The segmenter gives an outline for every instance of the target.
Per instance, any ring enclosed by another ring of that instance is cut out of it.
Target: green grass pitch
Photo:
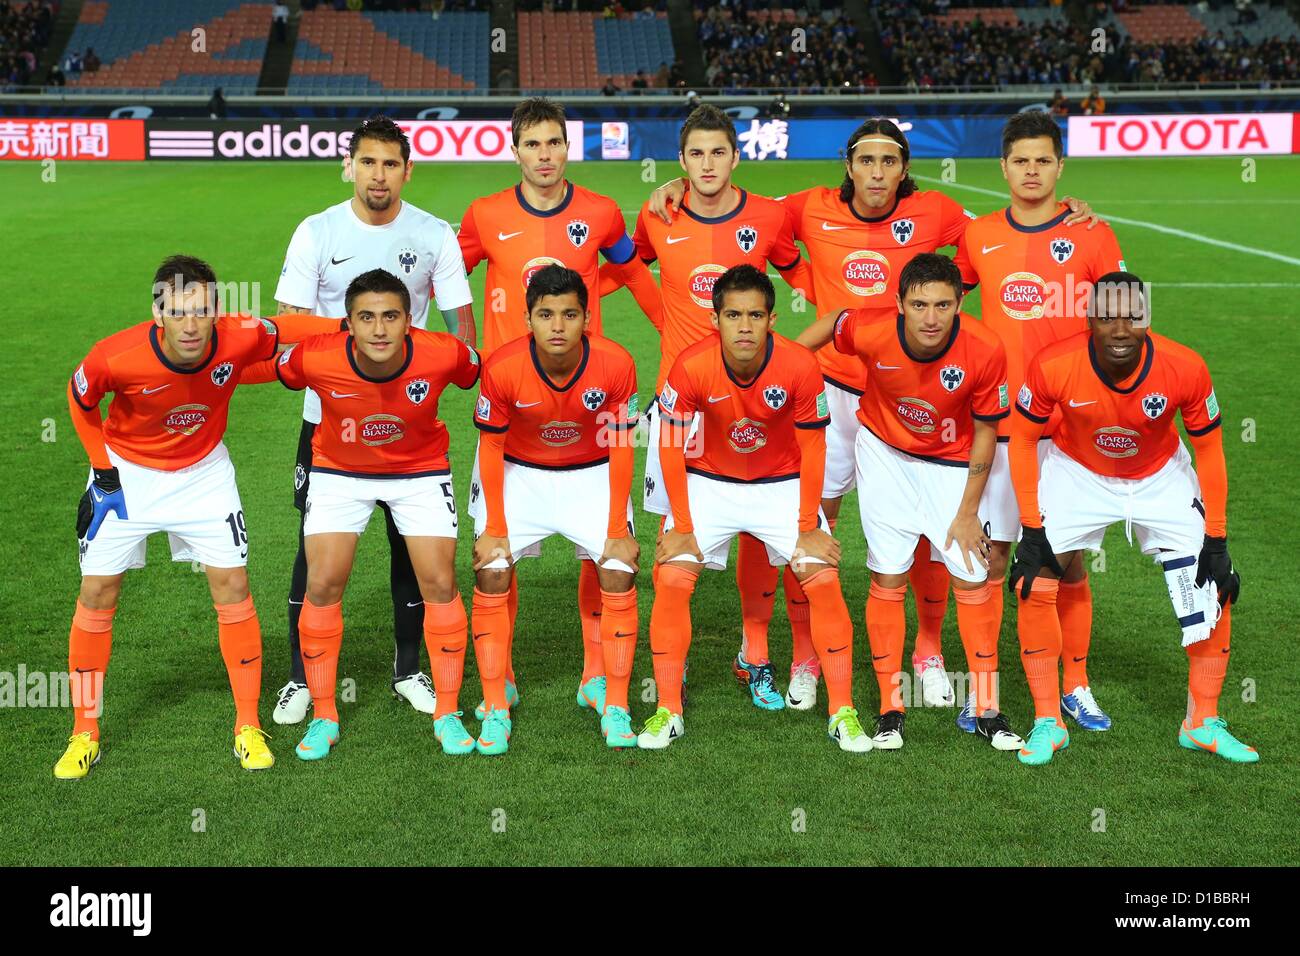
[[[1116,722],[1109,734],[1073,733],[1072,747],[1045,769],[1030,769],[955,730],[953,710],[913,710],[905,751],[848,756],[825,740],[823,712],[765,714],[750,706],[728,670],[741,631],[733,573],[707,575],[696,592],[688,735],[668,753],[606,752],[593,716],[573,705],[581,654],[572,548],[552,538],[540,560],[523,563],[516,660],[523,699],[508,757],[455,759],[437,754],[429,720],[390,698],[391,620],[383,531],[367,532],[345,602],[347,630],[339,677],[355,680],[356,702],[342,704],[345,738],[324,764],[304,764],[291,756],[301,729],[271,726],[268,709],[287,672],[285,601],[297,528],[290,483],[302,398],[273,385],[240,389],[227,433],[251,533],[250,577],[266,641],[263,707],[279,764],[266,774],[242,773],[230,753],[231,703],[205,581],[188,566],[170,563],[162,537],[152,539],[147,569],[129,574],[118,612],[103,724],[104,759],[84,782],[58,783],[50,772],[71,728],[68,711],[51,707],[0,708],[0,864],[493,864],[1220,865],[1300,863],[1294,828],[1295,637],[1300,630],[1295,575],[1299,308],[1294,218],[1300,210],[1300,166],[1293,158],[1259,158],[1254,182],[1244,182],[1241,161],[1232,159],[1068,161],[1061,188],[1113,216],[1129,267],[1155,283],[1155,327],[1205,354],[1224,410],[1231,550],[1245,581],[1221,712],[1263,758],[1248,768],[1177,748],[1176,731],[1186,703],[1186,664],[1159,572],[1112,528],[1102,570],[1096,570],[1092,686]],[[55,182],[43,182],[39,164],[0,164],[6,223],[3,233],[4,385],[0,392],[5,544],[11,570],[0,581],[0,673],[62,671],[78,573],[72,523],[87,464],[66,412],[66,381],[93,341],[148,316],[150,276],[162,256],[182,250],[211,260],[223,281],[258,282],[268,315],[287,239],[300,219],[350,195],[332,164],[59,164]],[[512,165],[417,167],[404,198],[455,222],[473,197],[513,183]],[[865,716],[878,706],[861,618],[868,584],[855,498],[842,511],[843,582],[857,637],[856,700]],[[840,179],[836,162],[741,163],[737,183],[769,196]],[[606,331],[631,349],[641,369],[643,408],[656,366],[656,337],[624,289],[606,303]],[[637,163],[576,163],[573,180],[618,199],[631,222],[648,189]],[[1000,207],[1003,184],[994,160],[960,160],[950,192],[978,214]],[[473,443],[472,394],[448,390],[441,408],[451,430],[458,500],[465,505]],[[1031,710],[1010,612],[1002,628],[1003,704],[1017,728],[1026,728]],[[653,593],[641,574],[642,634],[633,682],[634,721],[650,713],[641,691],[651,672],[646,631]],[[779,602],[771,642],[782,687],[789,658],[789,628]],[[1147,222],[1293,258],[1289,263],[1136,225]],[[789,290],[779,281],[781,330],[793,335],[811,316],[789,312]],[[963,663],[951,607],[944,638],[950,670]],[[470,593],[470,521],[462,522],[461,591]],[[471,654],[461,703],[468,712],[480,697]],[[924,189],[939,184],[939,162],[916,162]],[[638,531],[648,553],[655,525],[642,517]]]

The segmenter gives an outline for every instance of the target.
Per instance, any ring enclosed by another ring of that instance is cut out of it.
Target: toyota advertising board
[[[0,118],[0,160],[143,160],[145,156],[145,130],[143,121],[123,119],[112,120],[41,118]]]
[[[1068,125],[1068,155],[1074,157],[1178,156],[1234,156],[1293,153],[1293,113],[1239,113],[1228,114],[1108,115],[1070,118]]]

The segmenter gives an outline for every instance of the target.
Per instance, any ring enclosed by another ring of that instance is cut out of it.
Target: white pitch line
[[[1105,216],[1106,221],[1135,226],[1235,251],[1271,259],[1300,267],[1300,258],[1287,256],[1268,250],[1245,246],[1183,230],[1144,221],[1112,216]],[[915,179],[963,189],[999,198],[1005,201],[1007,197],[1006,193],[970,185],[946,182],[937,178],[913,174]]]

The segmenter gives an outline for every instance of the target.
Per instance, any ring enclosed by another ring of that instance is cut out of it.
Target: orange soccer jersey
[[[765,360],[757,375],[749,382],[738,381],[724,363],[720,340],[716,333],[681,352],[659,396],[659,407],[667,422],[688,428],[696,411],[702,415],[698,434],[686,451],[687,471],[729,481],[748,482],[776,481],[799,476],[802,455],[795,428],[822,428],[830,424],[824,382],[815,357],[807,349],[782,336],[770,332]]]
[[[1220,425],[1219,407],[1206,363],[1194,350],[1154,333],[1147,334],[1142,361],[1128,381],[1112,382],[1097,364],[1090,333],[1083,333],[1049,346],[1030,360],[1025,382],[1019,391],[1016,410],[1034,423],[1045,424],[1055,408],[1060,408],[1061,420],[1051,439],[1065,454],[1097,474],[1135,480],[1155,473],[1176,453],[1180,440],[1174,421],[1174,410],[1180,411],[1189,436],[1205,435]]]
[[[1125,268],[1118,242],[1109,226],[1102,224],[1090,230],[1081,225],[1067,227],[1062,224],[1071,213],[1063,202],[1050,222],[1030,227],[1016,223],[1008,207],[969,222],[956,260],[966,275],[973,269],[980,283],[981,321],[999,335],[1007,351],[1008,383],[1014,391],[1023,383],[1027,361],[1048,345],[1085,330],[1089,288],[1104,274]],[[1009,436],[1009,422],[1002,422],[999,435]]]
[[[480,431],[505,432],[505,460],[539,468],[558,469],[586,466],[609,459],[609,440],[602,435],[605,427],[623,431],[636,426],[638,416],[636,375],[632,357],[623,347],[608,339],[584,335],[582,342],[582,359],[566,384],[556,386],[539,366],[533,338],[520,338],[499,349],[484,365],[480,394],[473,419]]]
[[[894,207],[878,217],[860,217],[849,203],[840,200],[839,188],[816,187],[787,196],[783,200],[791,210],[796,238],[803,242],[811,259],[815,297],[820,315],[838,309],[869,309],[889,318],[895,315],[899,271],[918,253],[931,253],[944,246],[960,245],[970,215],[958,202],[936,191],[919,191],[896,201]],[[865,386],[866,371],[855,357],[837,352],[830,344],[817,352],[826,381],[860,394]],[[973,274],[963,276],[973,283]]]
[[[404,345],[406,361],[394,375],[380,380],[368,377],[357,367],[352,336],[346,332],[312,337],[281,354],[275,369],[282,384],[297,391],[309,386],[320,394],[323,418],[312,439],[313,471],[362,477],[415,477],[448,473],[448,432],[437,416],[439,396],[449,383],[466,390],[478,380],[479,366],[477,353],[449,334],[411,328]]]
[[[216,447],[225,433],[230,399],[245,367],[273,357],[279,345],[275,325],[243,316],[224,316],[215,320],[208,356],[193,368],[173,365],[162,352],[161,331],[152,320],[132,326],[96,343],[71,379],[71,395],[81,408],[91,412],[109,392],[115,393],[102,432],[107,445],[124,459],[146,467],[168,471],[179,470],[200,461]]]
[[[471,272],[484,258],[489,262],[485,288],[486,310],[482,339],[482,356],[527,333],[525,288],[535,273],[544,266],[558,264],[581,273],[589,293],[590,333],[600,335],[599,253],[616,264],[631,261],[635,252],[616,201],[569,183],[566,198],[553,210],[537,210],[528,204],[519,185],[473,201],[463,216],[458,237],[467,272]]]
[[[947,345],[931,359],[917,359],[906,344],[903,317],[896,314],[892,320],[864,309],[845,311],[838,319],[832,344],[837,351],[858,357],[868,369],[866,387],[859,400],[858,421],[884,442],[907,454],[944,463],[964,465],[969,462],[974,430],[973,420],[998,421],[1010,415],[1005,351],[996,336],[967,315],[956,315]]]
[[[769,261],[780,272],[794,268],[801,261],[787,208],[775,200],[752,194],[733,186],[740,199],[733,212],[714,218],[701,217],[690,209],[690,191],[684,197],[680,213],[669,226],[650,212],[646,202],[639,215],[633,239],[639,255],[647,264],[659,259],[664,321],[661,337],[661,358],[656,383],[656,393],[662,386],[678,355],[687,347],[715,332],[710,319],[713,285],[726,269],[745,263],[764,270]]]

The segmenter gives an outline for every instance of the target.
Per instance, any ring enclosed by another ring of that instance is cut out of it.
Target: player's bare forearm
[[[1097,224],[1106,222],[1095,213],[1087,202],[1067,195],[1063,200],[1071,210],[1071,215],[1066,218],[1063,224],[1067,226],[1087,222],[1087,228],[1092,230]]]
[[[681,208],[681,201],[686,191],[688,181],[683,177],[679,177],[664,184],[653,191],[649,200],[649,208],[651,213],[657,216],[665,223],[671,225],[675,209]]]
[[[449,333],[456,337],[466,345],[473,349],[476,345],[476,325],[472,304],[467,304],[452,310],[440,310]]]
[[[979,504],[986,486],[993,461],[997,440],[997,427],[995,423],[975,419],[967,481],[957,514],[977,515]]]
[[[796,341],[810,350],[815,351],[830,342],[834,334],[835,323],[843,309],[822,316],[809,325],[796,337]]]

